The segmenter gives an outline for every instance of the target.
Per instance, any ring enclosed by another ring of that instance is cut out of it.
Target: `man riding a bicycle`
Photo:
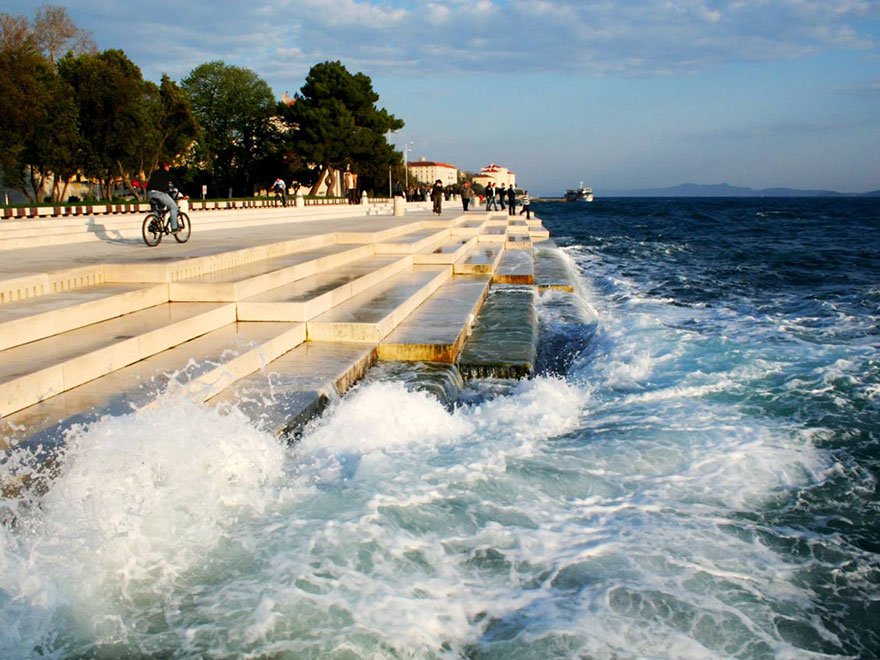
[[[170,219],[171,231],[174,235],[179,232],[178,217],[179,209],[177,204],[170,194],[170,192],[173,187],[170,174],[170,163],[166,162],[162,162],[159,168],[152,173],[147,184],[148,198],[151,202],[155,201],[167,208],[170,212]]]

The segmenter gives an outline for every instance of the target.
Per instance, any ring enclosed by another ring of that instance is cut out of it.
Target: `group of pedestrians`
[[[507,210],[510,216],[516,215],[517,194],[515,186],[502,184],[497,189],[493,182],[488,182],[484,190],[486,210]],[[464,211],[468,211],[471,203],[474,198],[474,192],[469,182],[464,182],[462,189],[462,203]],[[525,213],[529,220],[531,216],[530,205],[530,197],[527,190],[518,198],[522,207],[520,214]]]

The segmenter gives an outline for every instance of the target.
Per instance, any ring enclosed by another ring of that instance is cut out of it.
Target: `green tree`
[[[27,169],[27,154],[29,146],[38,134],[46,118],[51,98],[51,87],[54,74],[51,64],[39,51],[33,34],[29,29],[26,19],[3,14],[0,18],[0,171],[7,185],[21,189],[33,202],[37,193],[29,184],[31,178]]]
[[[70,86],[77,109],[82,137],[83,154],[81,165],[86,175],[101,182],[101,196],[110,198],[115,184],[121,181],[130,181],[134,173],[141,171],[149,154],[157,152],[156,104],[159,94],[157,86],[144,81],[139,68],[120,50],[108,50],[97,54],[87,53],[76,56],[68,54],[58,62],[59,75]]]
[[[219,193],[230,187],[238,194],[251,194],[255,179],[255,172],[268,148],[273,148],[277,139],[271,120],[274,114],[275,102],[270,86],[251,70],[226,64],[221,61],[213,61],[197,66],[180,84],[191,100],[193,113],[202,129],[194,154],[196,166],[211,173],[215,187]]]
[[[294,104],[287,108],[284,116],[294,129],[289,133],[292,148],[301,160],[327,168],[342,169],[348,163],[359,175],[359,186],[363,189],[386,189],[389,168],[399,164],[400,156],[387,141],[387,133],[403,128],[404,122],[376,105],[380,97],[373,91],[371,78],[361,73],[352,75],[339,61],[328,61],[313,66]]]

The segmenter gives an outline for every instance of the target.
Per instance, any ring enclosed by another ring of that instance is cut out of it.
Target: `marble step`
[[[239,301],[237,307],[239,320],[258,321],[307,321],[325,312],[396,273],[412,268],[412,257],[408,255],[392,255],[375,255],[353,261]]]
[[[517,250],[511,249],[505,250],[494,272],[493,279],[493,283],[514,284],[534,284],[534,262],[531,250]]]
[[[455,276],[446,282],[379,343],[379,357],[384,360],[405,361],[424,361],[454,363],[488,292],[491,278],[487,275]]]
[[[288,254],[270,259],[251,262],[169,283],[169,294],[172,301],[239,301],[316,274],[373,255],[373,247],[365,244],[332,244]]]
[[[168,286],[164,284],[100,284],[62,292],[47,294],[34,299],[14,302],[0,306],[0,351],[157,305],[168,302]]]
[[[442,244],[430,247],[413,255],[414,263],[419,264],[453,264],[460,260],[471,251],[476,244],[477,240],[476,235],[471,237],[455,236],[448,236]]]
[[[375,244],[376,253],[412,254],[434,249],[449,239],[449,228],[424,227]]]
[[[412,270],[402,272],[375,285],[308,322],[308,337],[310,341],[347,341],[377,343],[396,327],[417,307],[436,291],[453,274],[450,266],[414,266]]]
[[[235,321],[235,304],[207,303],[166,303],[59,334],[0,352],[0,415],[6,415],[53,396]]]
[[[532,376],[535,368],[539,327],[536,305],[536,290],[531,286],[493,286],[478,316],[471,335],[458,358],[458,366],[463,378],[520,378]]]
[[[275,435],[295,437],[307,421],[320,413],[328,403],[338,400],[353,384],[359,380],[377,360],[376,344],[321,342],[308,342],[293,349],[261,370],[239,381],[208,402],[212,406],[233,406],[244,413],[258,426]]]
[[[553,241],[549,240],[536,244],[534,251],[534,272],[535,284],[539,291],[548,290],[555,290],[569,292],[574,292],[574,275],[563,254]]]
[[[168,395],[177,396],[183,393],[203,401],[217,394],[219,385],[226,386],[262,368],[303,341],[305,336],[304,324],[274,323],[239,323],[229,324],[30,406],[0,419],[0,449],[25,442],[44,442],[50,445],[62,441],[64,430],[77,423],[86,423],[107,415],[123,415],[135,408],[162,401],[161,394],[168,389],[174,390]]]
[[[478,243],[477,247],[470,250],[464,258],[454,264],[454,270],[455,274],[493,274],[499,263],[504,252],[503,245],[488,243]]]

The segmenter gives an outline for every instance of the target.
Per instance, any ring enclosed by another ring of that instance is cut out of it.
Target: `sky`
[[[540,195],[559,195],[583,181],[598,194],[689,183],[832,190],[857,193],[880,189],[880,0],[446,0],[439,2],[380,0],[224,0],[145,3],[141,12],[118,0],[72,0],[60,3],[79,27],[90,32],[99,49],[120,48],[141,68],[145,78],[158,82],[164,72],[178,82],[201,63],[217,60],[254,70],[279,95],[299,92],[312,65],[331,59],[371,78],[381,106],[406,123],[390,140],[401,149],[411,142],[407,158],[447,162],[470,172],[494,162],[516,172],[518,185]],[[0,12],[32,17],[44,1],[0,0]]]

